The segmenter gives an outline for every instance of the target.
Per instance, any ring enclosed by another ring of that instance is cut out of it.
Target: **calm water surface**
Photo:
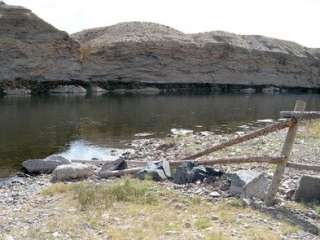
[[[279,110],[292,110],[297,99],[302,99],[308,102],[308,109],[320,110],[320,95],[271,95],[257,94],[255,95],[232,95],[144,96],[99,96],[95,97],[67,96],[36,97],[28,98],[11,97],[0,99],[0,177],[8,176],[20,169],[22,161],[32,158],[42,158],[51,154],[60,153],[69,158],[76,159],[106,158],[111,159],[121,152],[120,148],[125,148],[125,143],[133,139],[135,134],[147,132],[154,133],[155,136],[164,136],[169,133],[171,128],[182,128],[200,131],[208,130],[220,132],[230,132],[239,130],[238,126],[261,119],[278,118]]]

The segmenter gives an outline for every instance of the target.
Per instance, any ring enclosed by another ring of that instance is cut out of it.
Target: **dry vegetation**
[[[92,50],[90,47],[80,47],[80,62],[82,63],[87,59],[90,54],[91,54]]]
[[[316,138],[320,138],[320,121],[318,120],[313,120],[315,121],[310,121],[306,123],[306,134],[307,136]]]
[[[186,196],[161,185],[148,181],[140,181],[132,179],[125,179],[109,183],[83,183],[69,184],[57,183],[42,191],[42,198],[46,200],[50,199],[50,204],[41,205],[41,210],[47,214],[36,225],[23,229],[12,229],[10,235],[18,239],[125,239],[195,239],[218,240],[238,239],[259,240],[276,240],[287,234],[298,232],[298,228],[285,222],[279,222],[264,214],[246,207],[241,200],[234,198],[213,203],[201,198]],[[25,209],[25,213],[21,212],[21,218],[26,214],[30,214],[36,209]]]

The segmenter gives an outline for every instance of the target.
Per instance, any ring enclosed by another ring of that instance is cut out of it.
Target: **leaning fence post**
[[[284,145],[283,144],[282,154],[285,158],[285,160],[278,164],[274,174],[273,177],[272,182],[268,190],[265,200],[266,205],[271,206],[269,205],[273,205],[275,197],[278,191],[279,185],[280,187],[281,180],[284,174],[287,163],[293,146],[297,131],[298,127],[298,126],[297,122],[294,122],[289,128]],[[304,111],[306,106],[306,103],[302,101],[298,100],[295,106],[294,111]]]

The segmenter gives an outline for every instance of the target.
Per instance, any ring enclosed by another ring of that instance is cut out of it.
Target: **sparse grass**
[[[208,201],[200,197],[187,196],[150,181],[142,181],[126,178],[110,183],[87,183],[55,184],[43,191],[42,197],[46,199],[55,195],[55,201],[50,205],[40,206],[43,212],[47,213],[49,217],[41,219],[41,224],[24,229],[18,228],[9,233],[13,236],[19,236],[14,239],[96,239],[115,239],[119,240],[132,239],[178,239],[189,240],[194,239],[217,240],[242,239],[257,240],[278,240],[282,234],[289,234],[296,231],[295,227],[282,222],[280,228],[277,220],[272,231],[269,227],[272,220],[269,216],[245,206],[241,200],[232,198],[214,203]],[[36,208],[32,207],[20,215],[29,214]],[[243,228],[243,224],[247,224],[250,228]],[[268,223],[264,223],[263,219],[268,219]],[[30,214],[37,218],[35,214]]]
[[[304,205],[311,208],[316,211],[317,214],[320,214],[320,201],[314,201],[316,202],[308,203],[304,203]]]
[[[159,193],[151,181],[141,181],[134,179],[125,179],[112,184],[102,184],[84,183],[74,184],[70,189],[73,193],[75,198],[79,203],[82,209],[93,207],[93,208],[102,207],[107,208],[112,207],[114,203],[125,202],[144,204],[156,204],[159,196]]]
[[[320,138],[320,121],[318,120],[319,121],[313,120],[315,121],[310,121],[306,123],[306,132],[307,136],[315,138]]]
[[[226,202],[226,205],[229,206],[236,208],[246,208],[246,205],[244,201],[238,198],[234,198]]]
[[[286,235],[298,232],[300,230],[299,227],[296,226],[289,223],[282,223],[280,229],[281,227],[281,231],[283,235]]]
[[[281,239],[280,235],[275,233],[269,229],[264,227],[258,227],[258,226],[256,227],[251,229],[247,231],[247,239],[250,240],[279,240]]]
[[[80,62],[82,63],[87,59],[90,54],[91,54],[92,50],[90,47],[80,47]]]
[[[200,219],[196,220],[195,225],[198,230],[200,230],[208,228],[212,226],[211,220],[209,218],[205,217],[206,218],[198,218]]]
[[[290,202],[288,205],[287,203],[288,207],[298,209],[302,211],[306,211],[311,208],[311,209],[315,210],[317,214],[320,214],[320,201],[317,201],[313,202],[308,202],[310,203],[304,202]]]
[[[70,186],[69,184],[61,183],[58,183],[54,184],[47,188],[42,191],[42,194],[46,196],[52,196],[56,194],[60,194],[68,192],[70,190]]]
[[[208,240],[228,240],[231,238],[227,237],[220,232],[221,233],[212,233],[205,239]]]

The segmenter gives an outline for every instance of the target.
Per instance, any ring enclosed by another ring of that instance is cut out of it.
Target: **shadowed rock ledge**
[[[222,91],[241,91],[245,93],[262,92],[266,88],[280,90],[298,90],[319,92],[320,86],[320,50],[307,48],[295,43],[261,36],[238,35],[220,31],[192,34],[187,34],[163,25],[144,22],[134,22],[122,23],[111,26],[86,30],[76,33],[69,37],[67,33],[58,30],[35,15],[29,10],[21,7],[7,5],[0,1],[0,93],[18,93],[20,88],[25,92],[31,90],[32,94],[39,93],[48,93],[52,90],[63,85],[72,85],[71,88],[83,87],[89,90],[99,88],[103,90],[152,88],[167,91],[179,89],[204,90],[211,92]]]

